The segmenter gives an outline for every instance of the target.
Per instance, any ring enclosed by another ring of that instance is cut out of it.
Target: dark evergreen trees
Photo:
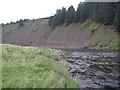
[[[120,4],[118,4],[116,14],[114,21],[114,23],[116,31],[120,32]]]
[[[64,8],[57,10],[56,14],[54,16],[50,17],[49,21],[49,25],[51,26],[55,26],[60,25],[64,23],[68,24],[67,25],[74,22],[75,23],[79,22],[83,22],[88,19],[91,19],[93,21],[102,23],[106,25],[113,25],[115,26],[117,31],[120,31],[119,28],[120,30],[120,3],[118,2],[82,2],[84,3],[80,2],[77,8],[77,10],[76,12],[73,6],[70,6],[67,10]]]
[[[62,7],[62,9],[59,9],[57,10],[55,15],[50,17],[49,20],[49,25],[52,26],[60,25],[64,23],[65,22],[65,18],[66,8]]]
[[[80,3],[78,6],[79,17],[79,21],[82,22],[86,20],[89,16],[89,3]]]
[[[74,16],[74,21],[75,23],[79,22],[79,15],[77,11],[75,11]]]
[[[65,21],[66,8],[63,7],[59,14],[59,24],[63,24]]]
[[[23,26],[24,24],[24,20],[20,19],[19,22],[19,27]]]
[[[48,21],[49,26],[52,26],[52,24],[54,16],[51,16],[49,19],[49,23]]]
[[[1,25],[3,28],[4,24],[4,23],[2,23]]]
[[[73,22],[74,20],[74,18],[75,10],[73,6],[70,6],[66,12],[66,18],[65,16],[66,24],[69,24]]]

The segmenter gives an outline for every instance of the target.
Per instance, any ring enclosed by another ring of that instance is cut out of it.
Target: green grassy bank
[[[16,46],[14,45],[0,45],[1,46],[2,46],[2,88],[66,88],[76,88],[80,86],[69,76],[69,75],[67,71],[67,63],[59,60],[59,53],[60,51],[48,49],[39,48],[31,47]]]

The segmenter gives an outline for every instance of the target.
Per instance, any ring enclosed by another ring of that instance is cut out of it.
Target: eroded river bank
[[[96,51],[98,52],[92,51],[66,51],[61,57],[69,63],[69,65],[68,70],[71,76],[75,79],[76,79],[79,84],[81,88],[120,88],[120,72],[119,68],[120,60],[119,62],[118,52],[110,52]]]

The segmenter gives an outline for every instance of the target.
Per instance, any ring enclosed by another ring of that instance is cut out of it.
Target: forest
[[[58,25],[65,24],[66,26],[70,24],[70,23],[74,23],[83,22],[87,20],[88,19],[92,21],[98,22],[103,24],[106,25],[112,25],[114,26],[116,31],[120,32],[120,28],[119,30],[120,26],[120,3],[118,2],[80,2],[78,5],[77,10],[75,10],[75,9],[72,5],[67,9],[63,7],[61,8],[63,9],[58,9],[57,8],[56,13],[55,15],[50,17],[49,20],[49,26],[54,27]]]

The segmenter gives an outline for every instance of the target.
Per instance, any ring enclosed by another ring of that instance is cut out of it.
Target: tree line
[[[2,26],[13,24],[17,24],[17,22],[19,27],[20,27],[24,25],[24,23],[30,21],[29,19],[22,19],[18,20],[16,22],[12,22],[12,21],[9,23],[3,24],[2,22]]]
[[[66,8],[62,7],[62,9],[57,9],[56,13],[55,15],[50,17],[49,20],[49,26],[56,27],[54,26],[60,25],[65,23],[67,25],[71,23],[74,23],[83,22],[88,19],[91,19],[93,21],[102,23],[106,25],[114,25],[116,29],[116,30],[120,32],[120,2],[80,2],[78,5],[76,12],[73,6],[70,6],[66,11]]]

